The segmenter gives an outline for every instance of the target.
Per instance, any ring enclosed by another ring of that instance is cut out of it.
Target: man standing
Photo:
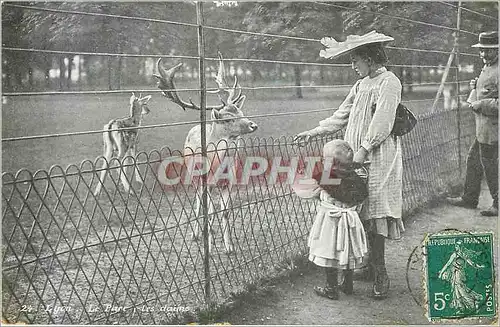
[[[476,138],[468,153],[464,194],[458,198],[448,198],[449,202],[454,205],[467,208],[477,208],[482,178],[484,173],[494,203],[489,209],[481,211],[482,216],[498,216],[498,210],[498,32],[494,32],[484,32],[479,34],[479,43],[472,46],[479,49],[480,56],[485,64],[478,78],[471,80],[470,85],[472,90],[466,103],[460,106],[469,108],[475,113],[476,133]]]

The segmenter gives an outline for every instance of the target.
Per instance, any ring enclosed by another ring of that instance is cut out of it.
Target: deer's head
[[[217,93],[222,104],[215,106],[207,106],[206,109],[211,111],[211,119],[214,120],[215,128],[220,132],[222,137],[234,138],[241,135],[254,132],[257,128],[257,124],[245,117],[242,111],[242,108],[247,96],[242,94],[236,75],[233,87],[229,87],[225,78],[225,70],[222,56],[219,52],[219,65],[217,74],[215,80],[218,86],[218,90],[210,93]],[[157,86],[163,91],[162,94],[170,100],[180,106],[186,111],[186,108],[196,110],[202,110],[199,106],[193,103],[190,98],[189,102],[183,101],[179,96],[175,88],[174,79],[175,74],[182,66],[182,62],[167,70],[161,65],[161,57],[157,63],[157,67],[159,75],[153,74],[158,80]]]
[[[216,127],[221,134],[231,138],[235,138],[241,135],[252,133],[256,131],[258,127],[256,123],[245,117],[241,109],[247,96],[243,95],[237,99],[232,101],[228,101],[222,109],[213,109],[211,113],[211,119],[215,121]]]
[[[132,93],[132,95],[130,98],[130,106],[131,115],[133,116],[146,115],[150,112],[150,110],[147,105],[150,99],[151,99],[151,95],[149,95],[144,97],[143,98],[141,93],[138,98],[135,94],[136,93]]]

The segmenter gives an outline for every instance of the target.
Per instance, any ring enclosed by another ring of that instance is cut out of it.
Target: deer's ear
[[[138,100],[143,104],[147,104],[151,98],[153,96],[149,95],[147,96],[146,96]]]
[[[241,109],[246,99],[246,97],[247,96],[243,95],[233,104],[235,105],[239,108]]]
[[[217,120],[221,118],[221,115],[219,111],[215,109],[214,108],[211,112],[211,119],[213,120]]]

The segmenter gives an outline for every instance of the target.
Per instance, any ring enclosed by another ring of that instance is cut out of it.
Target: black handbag
[[[391,133],[396,136],[402,136],[408,133],[416,126],[417,120],[415,116],[406,106],[401,103],[400,102],[396,110],[396,114],[394,124]],[[372,114],[375,112],[376,104],[372,105]]]
[[[408,133],[416,126],[417,120],[414,114],[404,105],[400,103],[397,108],[396,115],[393,128],[391,132],[393,135],[400,136],[404,135]]]

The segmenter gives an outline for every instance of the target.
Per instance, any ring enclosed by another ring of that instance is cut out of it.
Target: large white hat
[[[368,33],[363,35],[351,35],[347,36],[346,41],[342,42],[337,42],[334,38],[330,37],[326,37],[322,38],[320,42],[328,48],[320,51],[320,57],[331,59],[345,53],[353,50],[359,47],[367,44],[376,43],[382,43],[389,42],[394,40],[394,38],[375,31],[372,31]]]

